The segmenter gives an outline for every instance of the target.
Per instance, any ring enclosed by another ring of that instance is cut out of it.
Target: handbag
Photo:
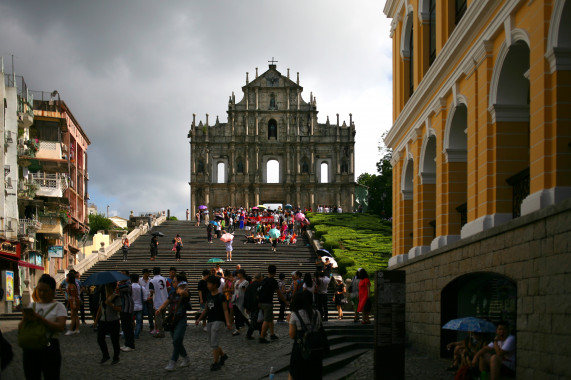
[[[43,323],[37,320],[32,320],[30,321],[24,321],[22,326],[18,332],[18,343],[20,347],[24,349],[37,350],[45,348],[49,345],[49,341],[53,335],[51,332],[48,337],[49,330]],[[44,317],[48,315],[55,307],[58,303],[55,303],[45,312]],[[34,302],[33,307],[34,313],[36,310],[36,305]]]
[[[168,332],[174,330],[175,327],[179,320],[178,315],[177,317],[177,312],[182,301],[182,297],[181,299],[174,310],[174,312],[170,311],[167,316],[163,322],[163,329]]]

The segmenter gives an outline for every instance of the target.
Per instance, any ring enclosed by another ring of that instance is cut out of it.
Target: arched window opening
[[[270,97],[270,101],[269,108],[271,110],[275,110],[277,109],[276,98],[274,93],[271,93]]]
[[[276,120],[272,119],[268,122],[268,139],[277,139],[277,124]]]
[[[329,183],[329,164],[325,162],[322,162],[320,166],[320,183]]]
[[[280,183],[280,166],[279,161],[275,160],[269,160],[267,161],[266,172],[266,183]]]
[[[204,173],[204,162],[201,160],[199,160],[197,166],[197,173]]]
[[[217,183],[222,184],[226,182],[226,172],[225,174],[226,167],[225,163],[221,162],[217,164]]]
[[[236,164],[236,168],[237,174],[243,174],[244,172],[244,164],[242,160],[243,159],[238,159]]]
[[[431,65],[434,61],[436,57],[436,0],[430,0],[429,5],[429,64]]]

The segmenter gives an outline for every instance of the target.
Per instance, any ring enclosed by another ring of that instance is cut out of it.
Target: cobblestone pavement
[[[146,324],[140,339],[136,341],[136,351],[120,354],[120,364],[112,366],[108,363],[100,365],[101,354],[96,341],[96,335],[90,327],[82,326],[80,335],[60,336],[60,342],[63,358],[61,379],[88,380],[105,379],[155,379],[167,376],[171,379],[258,379],[267,374],[274,363],[283,363],[285,357],[290,352],[292,343],[287,334],[287,325],[276,325],[276,334],[281,338],[267,345],[261,345],[256,341],[246,341],[244,333],[234,338],[228,330],[223,334],[221,345],[229,357],[223,369],[213,374],[209,369],[212,359],[205,332],[199,327],[188,324],[184,345],[191,359],[191,367],[181,368],[167,375],[165,369],[172,351],[172,341],[169,335],[162,339],[152,337]],[[407,349],[406,370],[406,379],[452,379],[453,376],[445,371],[447,361],[429,359],[426,355]],[[17,344],[16,321],[2,321],[0,327],[5,337],[12,344],[15,355],[14,360],[2,374],[2,379],[23,380],[22,353]],[[373,352],[365,354],[349,365],[359,369],[350,379],[361,380],[373,379]],[[287,373],[279,373],[276,379],[287,379]],[[111,341],[107,339],[108,346],[112,354]]]

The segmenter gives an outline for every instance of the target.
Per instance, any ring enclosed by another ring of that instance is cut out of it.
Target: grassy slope
[[[333,253],[340,267],[338,271],[343,275],[352,276],[358,268],[363,267],[371,274],[375,271],[387,267],[388,261],[391,256],[392,244],[392,234],[390,222],[384,221],[376,216],[368,214],[324,214],[310,213],[309,217],[317,238],[324,242],[324,248]]]

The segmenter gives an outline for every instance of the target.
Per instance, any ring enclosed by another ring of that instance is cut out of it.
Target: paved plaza
[[[140,339],[136,341],[136,351],[127,353],[121,353],[119,364],[112,366],[108,363],[99,365],[101,354],[96,341],[96,334],[88,327],[82,327],[80,335],[60,336],[60,340],[63,359],[61,378],[78,380],[85,379],[93,380],[102,379],[155,379],[165,377],[168,373],[164,369],[170,357],[172,346],[172,342],[169,336],[163,339],[154,338],[149,334],[147,325]],[[214,373],[210,373],[211,352],[208,346],[206,333],[201,328],[189,324],[185,339],[185,346],[191,358],[191,367],[181,368],[167,376],[171,379],[259,379],[267,375],[271,366],[282,364],[291,350],[292,341],[287,335],[287,325],[276,326],[276,334],[281,338],[267,345],[261,345],[256,341],[246,341],[244,333],[234,338],[229,331],[222,336],[221,345],[230,357],[222,370]],[[407,353],[406,370],[406,379],[452,379],[453,376],[445,371],[446,361],[429,359],[426,355],[408,349]],[[16,321],[3,321],[1,327],[4,335],[13,346],[15,355],[14,360],[2,374],[2,379],[23,379],[22,360],[22,353],[17,344]],[[348,366],[353,366],[358,370],[349,378],[357,380],[373,379],[373,351],[365,354]],[[276,380],[287,379],[287,373],[277,373]],[[110,338],[107,344],[112,351]]]

